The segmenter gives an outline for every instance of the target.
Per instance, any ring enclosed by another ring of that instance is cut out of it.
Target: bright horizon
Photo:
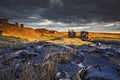
[[[103,22],[97,23],[98,22],[86,23],[70,23],[58,22],[54,22],[49,20],[45,20],[41,22],[37,21],[39,22],[31,22],[33,21],[29,22],[23,22],[23,20],[19,21],[21,20],[16,21],[18,20],[11,20],[10,23],[12,23],[19,22],[24,24],[26,28],[27,27],[35,29],[38,28],[45,28],[51,30],[56,30],[60,32],[65,32],[69,30],[67,29],[72,29],[77,32],[82,31],[97,32],[112,33],[120,33],[120,22],[106,22],[108,23]]]
[[[0,3],[0,18],[6,18],[10,20],[12,22],[18,22],[23,23],[26,27],[39,28],[46,28],[51,30],[66,31],[69,29],[73,29],[76,31],[85,31],[100,32],[119,33],[120,33],[120,0],[23,0],[25,1],[19,0],[1,0]]]

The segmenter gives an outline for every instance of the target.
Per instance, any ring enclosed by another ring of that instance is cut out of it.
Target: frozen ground
[[[0,75],[2,75],[2,73],[10,67],[13,69],[11,70],[17,69],[21,70],[22,67],[27,65],[31,65],[38,66],[39,64],[42,65],[46,65],[50,64],[51,59],[54,64],[54,78],[53,80],[93,80],[120,80],[120,58],[120,48],[118,47],[109,46],[105,45],[95,45],[97,44],[91,45],[85,45],[81,46],[71,45],[61,45],[53,44],[49,42],[44,42],[45,41],[41,42],[31,43],[21,45],[19,46],[10,48],[0,52]],[[47,66],[46,66],[44,67],[49,67]],[[18,80],[20,80],[19,77]]]

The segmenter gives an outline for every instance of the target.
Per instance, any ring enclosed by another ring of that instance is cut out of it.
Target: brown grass
[[[13,68],[12,65],[7,66],[5,70],[5,66],[0,65],[2,66],[0,67],[4,69],[2,70],[0,70],[0,80],[56,80],[54,79],[56,71],[55,64],[67,64],[68,62],[69,57],[75,52],[72,53],[71,50],[69,53],[69,51],[65,53],[61,51],[61,53],[57,55],[52,55],[52,53],[48,53],[51,54],[49,57],[45,57],[44,61],[41,63],[38,64],[40,65],[33,65],[33,61],[30,61],[31,64],[27,65],[29,64],[25,64],[20,68]]]
[[[35,66],[31,65],[33,64],[29,65],[25,65],[21,68],[23,69],[18,70],[20,69],[12,69],[12,67],[6,68],[6,71],[4,68],[4,71],[0,71],[0,80],[53,80],[54,79],[54,75],[55,71],[54,68],[54,64],[51,60],[48,64],[42,64]]]
[[[90,39],[95,38],[110,39],[115,39],[120,40],[120,34],[110,33],[94,33],[90,32],[89,34],[89,38],[92,38]]]

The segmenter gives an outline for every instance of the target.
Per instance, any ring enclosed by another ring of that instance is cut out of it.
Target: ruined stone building
[[[3,31],[1,29],[0,32],[0,37],[2,35]]]
[[[73,29],[69,30],[68,31],[68,37],[71,38],[75,38],[76,37],[76,33],[77,32],[73,31]]]
[[[14,24],[17,26],[19,26],[19,23],[17,22]]]
[[[0,24],[6,24],[10,26],[18,26],[23,28],[24,26],[24,24],[20,24],[17,22],[13,24],[8,22],[10,21],[7,19],[3,19],[1,18],[0,20]]]
[[[21,26],[23,29],[24,25],[25,24],[20,24],[20,28]]]
[[[88,40],[88,34],[90,34],[86,31],[82,31],[80,32],[81,36],[80,35],[81,40]]]
[[[20,24],[17,22],[16,21],[15,25],[23,28],[24,26],[24,24]]]
[[[0,23],[4,24],[2,23],[7,24],[8,24],[8,19],[0,19]]]

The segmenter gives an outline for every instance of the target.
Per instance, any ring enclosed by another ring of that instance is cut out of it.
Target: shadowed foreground
[[[118,46],[97,45],[96,44],[92,45],[84,45],[80,46],[72,45],[61,45],[55,44],[48,42],[37,42],[35,43],[31,43],[25,44],[7,49],[0,52],[0,80],[94,80],[119,80],[120,78],[120,65],[119,67],[120,61],[120,47]]]

